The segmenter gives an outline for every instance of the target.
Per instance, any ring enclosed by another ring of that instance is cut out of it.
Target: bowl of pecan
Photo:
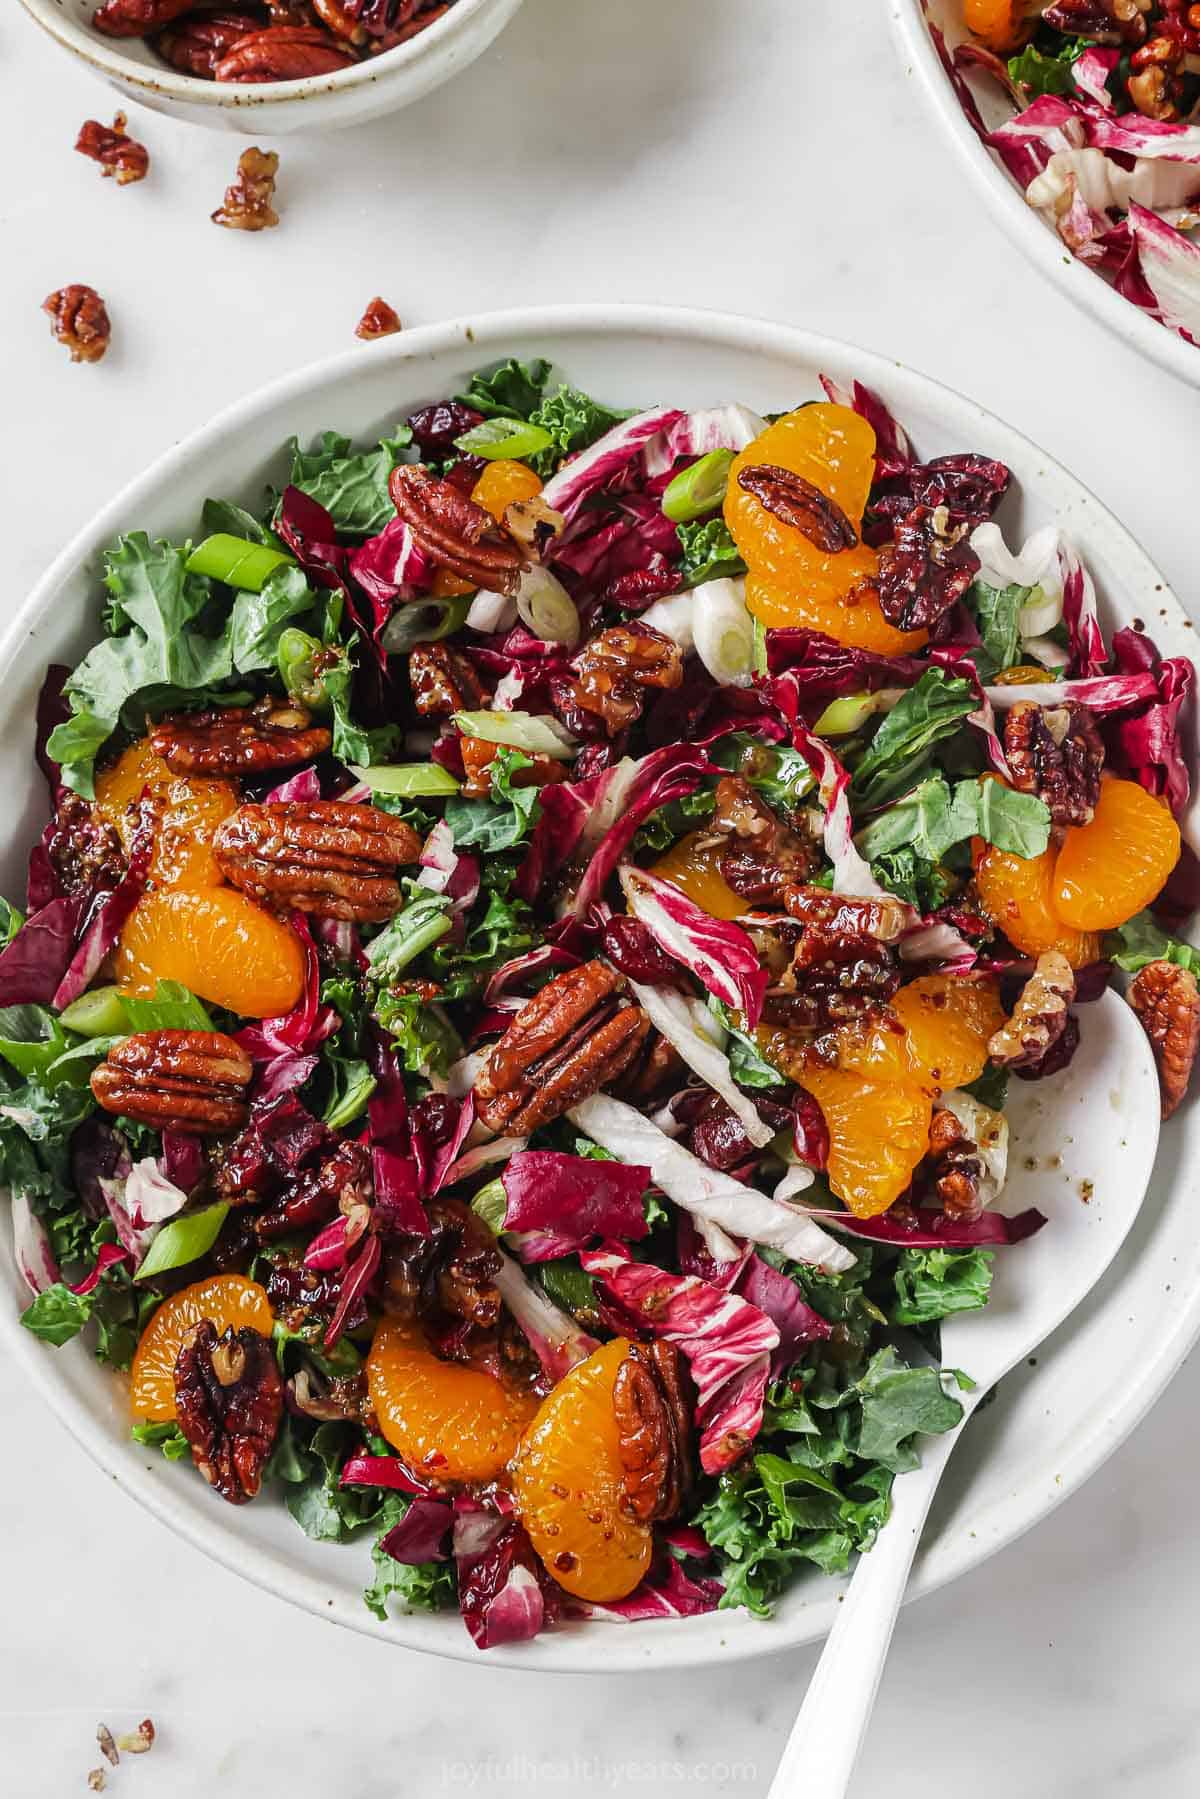
[[[522,0],[248,0],[226,5],[207,0],[21,0],[27,11],[51,36],[131,99],[202,125],[230,128],[248,135],[341,127],[364,122],[419,100],[481,55],[517,10]]]
[[[891,15],[907,73],[916,71],[923,93],[1010,239],[1068,296],[1144,355],[1195,385],[1200,384],[1200,253],[1194,202],[1200,193],[1200,7],[1178,0],[892,0]]]
[[[1197,1145],[1187,1086],[1200,1030],[1186,832],[1193,830],[1190,632],[1153,563],[1066,470],[972,403],[874,356],[786,329],[666,310],[581,307],[457,322],[322,365],[242,403],[153,468],[66,550],[12,623],[2,649],[7,782],[0,911],[0,1153],[15,1226],[0,1332],[76,1437],[131,1493],[201,1549],[316,1614],[418,1649],[546,1668],[640,1668],[762,1654],[827,1629],[851,1561],[887,1527],[892,1483],[964,1415],[953,1375],[902,1345],[953,1312],[969,1330],[1053,1294],[1062,1272],[1153,1182],[1115,1277],[979,1417],[951,1467],[913,1586],[925,1592],[1016,1535],[1094,1468],[1151,1400],[1200,1330],[1200,1255],[1178,1172]]]

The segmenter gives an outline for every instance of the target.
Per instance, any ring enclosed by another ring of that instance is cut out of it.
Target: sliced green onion
[[[495,418],[485,420],[454,440],[456,449],[486,459],[509,459],[524,460],[550,447],[554,441],[551,434],[541,426],[517,419]]]
[[[754,634],[753,665],[756,673],[764,674],[769,673],[766,643],[766,628],[760,619],[754,617]]]
[[[578,612],[572,597],[563,585],[551,572],[540,565],[536,565],[522,574],[516,597],[518,615],[533,635],[544,641],[558,643],[569,649],[576,647],[581,635],[581,625]]]
[[[495,1179],[479,1189],[471,1201],[471,1209],[496,1236],[502,1234],[507,1206],[507,1198],[501,1179]]]
[[[285,552],[225,533],[217,533],[203,540],[189,555],[186,565],[187,571],[207,576],[239,589],[260,592],[270,574],[279,566],[294,565],[294,558]]]
[[[134,1278],[139,1281],[189,1263],[206,1254],[216,1240],[229,1209],[228,1202],[219,1201],[197,1211],[176,1217],[164,1225],[154,1238]]]
[[[563,760],[571,758],[578,748],[577,741],[552,717],[515,710],[463,712],[454,714],[454,723],[462,734],[507,747],[516,748],[529,755],[543,754]]]
[[[327,645],[295,626],[282,630],[277,647],[277,667],[289,696],[311,709],[319,709],[328,705],[328,697],[321,671],[322,663],[329,663],[330,655]]]
[[[675,523],[693,522],[714,510],[724,498],[734,454],[733,450],[720,448],[708,452],[674,478],[663,493],[661,507],[664,514]]]
[[[128,1035],[131,1029],[124,1001],[117,986],[107,985],[85,993],[70,1004],[59,1014],[61,1025],[87,1038],[115,1035]]]
[[[895,704],[899,689],[880,689],[873,693],[859,693],[842,696],[830,702],[812,728],[818,736],[840,736],[854,733],[876,714],[887,711]]]
[[[431,762],[411,765],[374,765],[367,767],[348,765],[352,774],[369,787],[371,791],[404,798],[414,798],[456,794],[460,788],[460,783],[446,768]]]
[[[464,595],[411,601],[398,606],[384,628],[380,640],[385,651],[392,653],[404,653],[418,643],[438,641],[454,633],[464,623],[471,604],[472,595]]]

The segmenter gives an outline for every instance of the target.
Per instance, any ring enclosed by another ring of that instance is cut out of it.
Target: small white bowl
[[[931,24],[942,30],[951,49],[967,36],[962,19],[962,0],[891,0],[889,11],[905,72],[920,77],[914,103],[930,107],[1001,227],[1020,251],[1075,303],[1138,352],[1194,386],[1200,386],[1200,350],[1124,298],[1088,265],[1072,255],[1051,225],[1025,202],[1022,192],[996,155],[981,142],[963,110],[929,33]],[[981,82],[975,90],[985,122],[993,128],[1011,115],[1011,107],[999,91],[991,103]]]
[[[143,39],[107,37],[90,24],[100,0],[20,0],[26,11],[54,40],[102,76],[123,95],[150,108],[211,128],[225,128],[247,135],[275,136],[302,130],[326,130],[355,125],[402,108],[424,97],[479,57],[517,11],[523,0],[457,0],[447,13],[402,46],[335,73],[292,81],[255,84],[219,83],[179,74],[166,65]]]

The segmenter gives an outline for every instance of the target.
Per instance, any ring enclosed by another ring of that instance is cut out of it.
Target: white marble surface
[[[381,291],[408,322],[536,300],[602,298],[674,301],[778,316],[884,349],[974,394],[1054,451],[1125,518],[1188,599],[1192,589],[1198,397],[1135,358],[1041,285],[993,233],[898,66],[877,0],[529,0],[514,26],[470,73],[408,114],[341,138],[283,145],[280,231],[256,239],[217,231],[206,222],[232,170],[237,142],[135,111],[133,126],[155,155],[151,180],[121,192],[69,149],[81,119],[111,114],[113,98],[39,36],[11,0],[0,20],[0,82],[9,158],[0,198],[6,596],[14,600],[77,525],[160,450],[259,381],[345,345],[366,299]],[[110,1773],[109,1792],[126,1795],[387,1799],[445,1791],[597,1795],[615,1788],[763,1794],[814,1653],[703,1675],[537,1682],[504,1670],[428,1662],[327,1627],[235,1581],[133,1508],[78,1452],[8,1370],[0,1369],[6,1476],[0,1483],[0,1785],[24,1799],[84,1792],[98,1718],[121,1730],[149,1712],[161,1732],[154,1754]],[[970,1790],[974,1799],[1184,1799],[1200,1787],[1200,1731],[1194,1688],[1196,1372],[1187,1367],[1152,1416],[1084,1491],[1018,1544],[903,1618],[854,1794],[903,1799]],[[79,278],[105,293],[115,322],[114,351],[98,369],[71,368],[36,310],[45,292]]]

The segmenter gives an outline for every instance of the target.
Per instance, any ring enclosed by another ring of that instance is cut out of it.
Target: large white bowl
[[[1052,226],[1024,200],[1023,194],[994,152],[984,145],[968,120],[939,57],[929,29],[931,23],[942,30],[951,49],[969,35],[964,28],[962,0],[889,0],[889,11],[906,75],[918,77],[912,88],[913,104],[933,113],[996,220],[1015,246],[1063,293],[1137,351],[1192,384],[1200,387],[1200,350],[1124,298],[1087,264],[1071,255]],[[974,88],[985,122],[994,129],[1013,111],[996,84],[980,81]]]
[[[90,24],[100,0],[20,0],[26,11],[56,42],[102,76],[123,95],[150,108],[212,128],[227,128],[246,135],[274,136],[301,130],[321,130],[359,124],[412,104],[455,75],[481,55],[517,11],[523,0],[457,0],[446,14],[402,46],[340,72],[295,81],[254,84],[216,83],[176,73],[141,39],[107,37]]]
[[[0,646],[0,788],[11,796],[0,827],[0,891],[21,893],[28,847],[44,824],[45,788],[32,757],[34,704],[47,662],[74,660],[95,637],[101,612],[98,553],[123,528],[179,537],[192,532],[206,495],[257,503],[265,482],[280,479],[283,439],[333,428],[370,440],[418,405],[453,391],[473,368],[507,355],[549,357],[574,381],[614,405],[705,404],[736,398],[766,413],[818,396],[818,371],[845,383],[857,376],[884,394],[925,455],[971,448],[1012,466],[1019,488],[1001,514],[1012,537],[1054,518],[1069,530],[1095,575],[1108,624],[1142,616],[1166,653],[1189,653],[1193,637],[1156,567],[1094,495],[1027,439],[964,397],[881,357],[786,327],[704,313],[604,305],[525,310],[419,329],[305,370],[236,405],[161,460],[110,504],[56,561],[13,619]],[[1200,1331],[1200,1234],[1182,1170],[1200,1153],[1200,1112],[1193,1106],[1165,1131],[1154,1181],[1134,1233],[1106,1282],[971,1426],[949,1469],[911,1588],[924,1594],[977,1563],[1037,1521],[1095,1469],[1150,1407]],[[360,1603],[369,1565],[368,1547],[313,1544],[269,1498],[235,1511],[191,1473],[131,1444],[123,1384],[94,1363],[80,1342],[53,1351],[20,1328],[21,1284],[6,1254],[7,1292],[0,1292],[0,1342],[19,1360],[82,1447],[124,1488],[186,1540],[244,1576],[318,1615],[405,1646],[468,1659],[477,1655],[456,1615],[419,1615],[379,1624]],[[576,1625],[486,1659],[541,1670],[598,1670],[685,1666],[767,1653],[815,1638],[829,1627],[842,1583],[815,1576],[792,1587],[769,1624],[735,1613],[626,1626]],[[1070,1219],[1081,1173],[1090,1173],[1088,1129],[1102,1142],[1122,1097],[1100,1060],[1055,1125],[1062,1138],[1041,1146],[1040,1177],[1020,1195]]]

